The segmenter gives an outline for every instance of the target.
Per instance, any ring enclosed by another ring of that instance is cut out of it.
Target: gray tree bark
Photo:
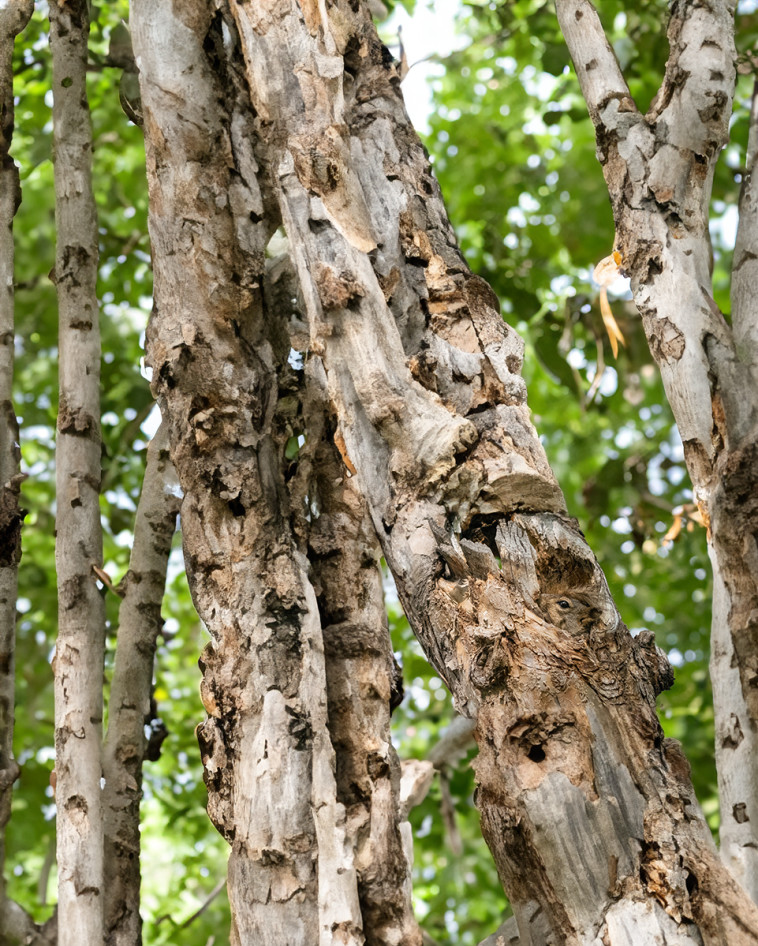
[[[758,943],[758,911],[719,860],[695,798],[679,745],[662,737],[654,697],[671,682],[670,668],[648,633],[632,640],[611,599],[603,574],[566,507],[529,418],[521,372],[522,342],[500,318],[496,298],[461,258],[428,162],[402,106],[397,73],[362,6],[338,0],[329,7],[309,0],[232,4],[197,1],[181,5],[134,0],[133,21],[148,152],[157,305],[147,338],[154,388],[169,424],[171,451],[186,496],[182,510],[188,574],[196,604],[214,639],[203,658],[203,695],[209,718],[200,729],[212,819],[232,844],[228,887],[234,915],[233,942],[362,943],[361,874],[332,746],[345,732],[327,719],[328,663],[316,595],[290,523],[281,434],[290,410],[275,389],[287,348],[264,291],[264,250],[280,218],[286,228],[309,320],[308,358],[322,365],[337,418],[341,459],[361,488],[410,621],[464,714],[476,720],[478,797],[483,829],[516,912],[520,943]],[[719,98],[703,121],[719,124],[724,102]],[[743,374],[729,358],[724,373]]]
[[[324,635],[330,731],[336,754],[338,799],[345,807],[356,867],[364,935],[367,946],[421,946],[421,933],[411,911],[411,859],[407,856],[403,842],[405,816],[401,810],[400,766],[390,738],[390,708],[403,697],[399,669],[395,664],[385,609],[378,540],[364,500],[336,444],[341,444],[341,433],[329,411],[323,369],[319,360],[310,360],[306,367],[305,416],[307,437],[314,445],[305,464],[311,523],[304,524]]]
[[[128,572],[117,590],[124,597],[120,608],[116,651],[109,703],[109,722],[103,753],[104,878],[105,943],[109,946],[138,946],[141,942],[140,889],[140,809],[143,764],[150,747],[144,729],[151,721],[154,663],[158,635],[162,629],[161,604],[164,596],[167,567],[181,501],[175,472],[168,456],[167,431],[162,424],[147,448],[147,462],[135,522],[134,537]]]
[[[677,744],[663,738],[655,713],[655,695],[671,682],[670,668],[647,634],[632,640],[609,596],[603,575],[566,508],[528,416],[520,370],[522,343],[501,321],[496,300],[483,281],[470,274],[458,251],[425,156],[405,116],[395,73],[364,10],[349,4],[278,3],[232,6],[240,32],[251,92],[309,317],[311,354],[322,357],[350,462],[355,467],[409,619],[464,714],[477,718],[478,776],[483,828],[515,910],[523,943],[587,943],[664,940],[679,943],[756,943],[758,913],[718,860]]]
[[[93,567],[103,568],[99,499],[101,470],[100,395],[100,342],[96,288],[98,260],[98,232],[91,178],[92,138],[86,88],[89,25],[87,0],[55,0],[50,5],[50,38],[53,67],[53,121],[57,243],[55,273],[59,310],[59,403],[56,452],[56,559],[59,605],[56,651],[54,659],[59,946],[75,946],[103,941],[103,833],[101,803],[101,764],[105,614]]]
[[[182,524],[187,572],[196,607],[214,639],[203,655],[202,695],[209,717],[199,729],[212,820],[232,845],[228,877],[233,943],[354,944],[364,943],[356,867],[344,805],[339,801],[327,712],[325,654],[316,596],[289,524],[287,490],[282,471],[289,403],[277,390],[277,374],[289,352],[285,321],[268,307],[263,289],[265,248],[279,220],[274,205],[260,196],[258,177],[264,174],[253,151],[252,112],[241,83],[232,32],[203,0],[180,5],[134,0],[132,15],[134,49],[140,73],[149,176],[156,307],[148,330],[148,359],[153,371],[153,388],[168,422],[172,457],[183,488]]]
[[[747,168],[740,203],[740,223],[734,257],[731,326],[727,324],[712,296],[709,206],[715,165],[728,136],[735,77],[734,2],[679,2],[672,5],[668,32],[670,55],[661,87],[646,116],[637,109],[590,0],[557,0],[558,15],[596,131],[598,153],[613,205],[617,244],[653,355],[660,368],[665,390],[680,432],[696,501],[707,526],[708,547],[714,574],[711,668],[716,724],[716,752],[721,810],[721,854],[754,900],[758,900],[758,564],[758,345],[755,284],[758,243],[755,185],[753,181],[758,117],[753,107]]]

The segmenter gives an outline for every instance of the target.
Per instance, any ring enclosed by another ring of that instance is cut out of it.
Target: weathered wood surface
[[[627,927],[670,942],[755,943],[758,913],[721,865],[691,788],[686,763],[677,745],[663,738],[654,710],[656,693],[671,681],[668,665],[647,634],[633,641],[614,607],[601,571],[566,507],[529,418],[520,370],[523,343],[500,318],[497,301],[484,282],[471,274],[460,256],[427,160],[404,112],[395,68],[363,9],[339,0],[330,6],[285,1],[231,6],[242,41],[251,93],[310,320],[310,355],[322,357],[349,459],[360,481],[407,614],[433,663],[453,691],[459,710],[477,719],[479,803],[483,828],[515,909],[523,943],[599,943]]]
[[[280,220],[276,206],[259,185],[268,171],[254,151],[253,115],[235,50],[234,29],[204,0],[181,4],[134,0],[132,18],[134,48],[141,81],[151,203],[150,224],[154,258],[156,307],[148,330],[148,359],[153,371],[153,388],[168,422],[172,457],[183,488],[182,525],[187,573],[196,607],[213,637],[202,658],[202,695],[208,718],[198,729],[209,794],[209,815],[231,845],[228,886],[233,918],[233,944],[364,944],[361,892],[366,898],[366,876],[356,858],[354,828],[340,794],[328,716],[327,662],[318,604],[306,561],[291,528],[284,455],[293,408],[286,312],[265,294],[265,249]]]
[[[623,271],[630,276],[633,294],[680,433],[697,503],[706,524],[714,584],[711,660],[721,812],[721,854],[754,899],[758,900],[758,548],[758,347],[756,343],[755,259],[758,255],[758,231],[753,173],[758,132],[754,103],[733,270],[731,326],[727,323],[712,297],[709,225],[710,198],[716,161],[727,142],[735,80],[734,1],[673,3],[668,30],[670,53],[662,85],[645,116],[635,104],[590,0],[557,0],[558,15],[596,131],[598,155],[611,198]]]
[[[103,750],[104,878],[105,942],[110,946],[137,946],[141,943],[140,890],[140,803],[142,796],[143,763],[152,753],[144,730],[155,720],[152,710],[154,664],[158,637],[163,627],[161,607],[165,591],[167,567],[181,502],[176,474],[169,458],[166,424],[162,424],[148,446],[146,467],[135,519],[134,536],[128,571],[117,590],[123,597],[119,612],[117,643],[109,701],[108,727]]]
[[[323,368],[318,358],[306,364],[305,427],[307,431],[305,471],[308,483],[308,553],[322,621],[325,648],[330,732],[336,753],[338,798],[345,807],[357,873],[364,934],[367,946],[421,946],[421,933],[411,911],[411,860],[405,854],[402,835],[408,827],[400,801],[400,765],[391,742],[390,708],[402,699],[401,672],[394,659],[384,602],[379,545],[366,503],[334,443],[341,438],[328,406]]]

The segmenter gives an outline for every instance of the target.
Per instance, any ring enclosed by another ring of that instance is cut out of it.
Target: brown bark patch
[[[697,111],[701,121],[705,124],[712,122],[719,122],[721,118],[729,97],[723,91],[717,90],[705,94],[712,99],[712,103],[708,106]]]
[[[58,596],[60,608],[67,611],[76,608],[82,601],[85,595],[84,580],[80,574],[61,583]]]
[[[25,511],[19,508],[17,493],[11,488],[5,486],[0,494],[0,567],[10,567],[18,564],[21,556],[21,532]]]
[[[172,13],[173,17],[186,26],[194,33],[202,36],[206,35],[212,18],[210,6],[186,3],[186,0],[172,0]]]
[[[420,352],[409,360],[409,368],[414,379],[419,382],[422,386],[429,390],[437,392],[438,388],[436,371],[438,362],[433,353],[426,349],[422,349]]]
[[[56,284],[65,280],[69,280],[71,285],[75,287],[81,286],[79,275],[90,266],[91,256],[87,248],[81,245],[65,245],[62,250],[62,255],[60,266],[56,265],[55,270],[55,277],[52,281]]]
[[[392,267],[390,271],[385,275],[377,274],[378,281],[383,293],[385,300],[389,302],[397,287],[401,279],[401,275],[399,271],[396,267]]]
[[[350,304],[365,295],[364,287],[348,272],[338,272],[326,263],[320,263],[316,269],[315,278],[323,308],[327,311],[349,308]]]
[[[297,176],[301,183],[306,189],[323,197],[337,188],[343,179],[344,152],[346,148],[339,128],[328,128],[325,133],[321,132],[311,135],[304,134],[291,139],[290,146]]]
[[[656,361],[661,362],[678,361],[682,356],[686,347],[686,342],[684,336],[679,330],[667,317],[657,318],[653,323],[653,329],[649,339],[651,350]]]
[[[405,210],[400,213],[398,223],[400,241],[404,258],[408,263],[426,266],[433,253],[429,239],[423,231],[419,231],[412,210]]]
[[[683,442],[683,448],[686,464],[693,482],[707,482],[712,474],[713,464],[703,445],[698,440],[692,439]],[[706,517],[705,522],[709,524],[709,519]]]
[[[306,25],[310,33],[315,36],[321,23],[318,0],[298,0],[298,4],[302,11]]]
[[[222,721],[210,718],[196,727],[196,732],[203,765],[203,778],[208,790],[208,815],[215,827],[228,842],[233,842],[236,832],[230,786],[232,781],[231,772],[232,763],[227,754],[227,739]]]
[[[662,272],[663,268],[663,247],[659,241],[635,239],[632,232],[628,233],[622,230],[619,236],[619,248],[623,262],[621,270],[622,274],[638,278],[642,284],[646,283]],[[624,167],[624,174],[628,173]]]
[[[99,427],[98,422],[93,415],[82,409],[70,407],[65,399],[60,398],[57,427],[59,432],[89,438],[95,440],[99,440]]]

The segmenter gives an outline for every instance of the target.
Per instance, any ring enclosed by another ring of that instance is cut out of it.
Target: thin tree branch
[[[100,787],[103,703],[104,605],[91,566],[103,566],[99,498],[101,471],[100,386],[100,342],[96,288],[98,261],[98,229],[91,177],[92,135],[86,89],[89,25],[87,0],[56,0],[50,3],[50,40],[52,53],[54,158],[57,242],[55,276],[59,308],[59,404],[56,455],[57,486],[56,549],[59,601],[58,635],[54,665],[55,678],[57,847],[60,926],[60,946],[76,946],[103,941],[103,837]]]
[[[207,910],[226,885],[226,877],[219,880],[198,909],[189,917],[178,926],[178,929],[186,929]]]
[[[46,906],[48,901],[48,888],[50,873],[55,862],[55,837],[53,836],[47,848],[42,866],[40,872],[37,884],[38,899],[41,906]]]
[[[444,730],[427,756],[427,760],[431,762],[437,770],[445,766],[454,766],[462,756],[466,754],[474,743],[475,721],[458,715]]]
[[[612,102],[618,103],[615,108],[623,107],[626,112],[639,115],[613,50],[607,38],[594,5],[588,0],[556,0],[556,8],[559,22],[568,46],[592,120],[596,127],[604,123],[606,107]]]
[[[734,330],[727,325],[712,296],[709,226],[710,199],[716,160],[726,142],[735,80],[734,2],[678,0],[672,4],[668,33],[670,53],[663,83],[644,121],[624,103],[598,111],[598,92],[582,76],[581,39],[568,12],[585,0],[558,0],[559,18],[596,126],[598,153],[613,206],[618,249],[681,436],[699,511],[707,526],[714,581],[711,657],[721,812],[722,856],[751,896],[758,902],[758,749],[758,693],[753,683],[758,672],[758,560],[752,538],[758,528],[758,452],[755,433],[758,422],[757,330],[754,285],[758,221],[750,166],[744,181],[733,287]],[[755,112],[751,119],[751,155],[755,136]],[[609,90],[617,84],[615,73],[608,78]]]
[[[181,501],[176,475],[168,455],[167,425],[162,423],[148,447],[143,486],[136,514],[133,545],[128,572],[119,589],[123,593],[109,708],[109,725],[103,751],[103,772],[105,779],[103,798],[105,844],[105,930],[110,946],[132,946],[140,941],[140,806],[143,762],[147,745],[145,726],[150,719],[154,661],[157,639],[162,628],[161,605],[164,596],[167,566]]]
[[[41,925],[36,924],[31,917],[19,904],[14,901],[7,900],[3,906],[2,926],[0,926],[0,945],[5,946],[15,946],[20,943],[26,946],[58,946],[58,933],[57,912],[45,923]]]

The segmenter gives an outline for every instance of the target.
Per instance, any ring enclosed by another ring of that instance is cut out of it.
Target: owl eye
[[[562,609],[566,610],[571,608],[571,605],[569,601],[565,599],[559,599],[556,604]]]

